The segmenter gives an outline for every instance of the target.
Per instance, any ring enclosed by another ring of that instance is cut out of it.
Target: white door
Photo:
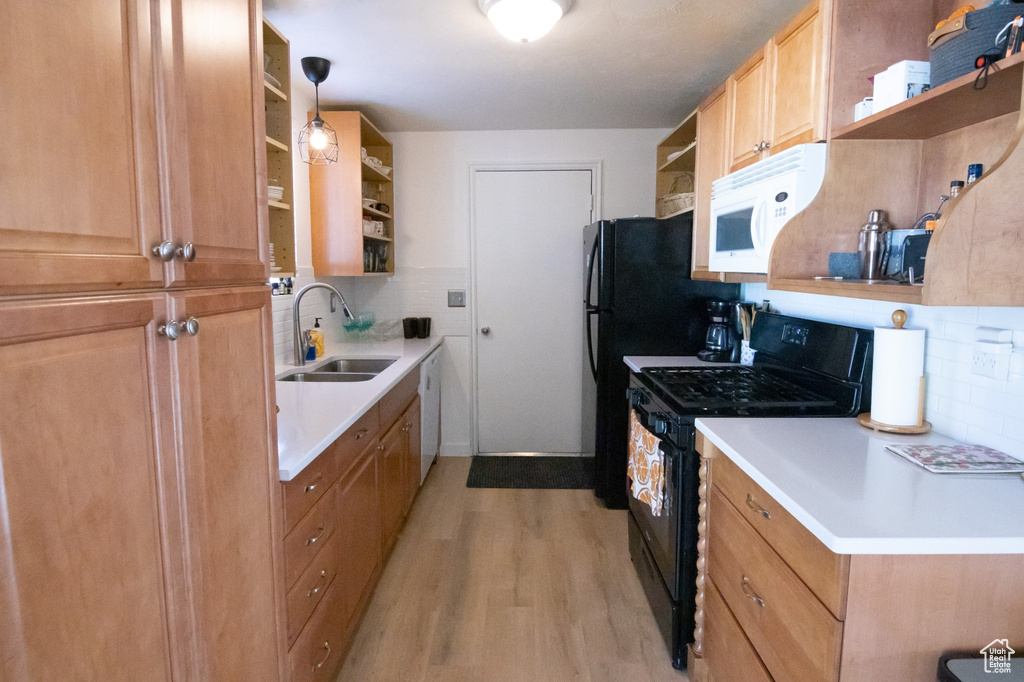
[[[584,283],[579,261],[583,228],[592,221],[592,170],[475,171],[473,197],[476,347],[477,451],[481,453],[580,453],[581,444],[582,369],[584,348],[582,295]]]

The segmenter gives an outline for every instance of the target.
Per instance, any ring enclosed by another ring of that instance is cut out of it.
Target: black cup
[[[403,318],[403,330],[405,339],[409,339],[416,338],[419,326],[418,322],[418,318],[411,317]]]
[[[431,318],[427,317],[422,317],[420,318],[416,318],[417,322],[417,332],[416,336],[421,339],[427,338],[430,336]]]

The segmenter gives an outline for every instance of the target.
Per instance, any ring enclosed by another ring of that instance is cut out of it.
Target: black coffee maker
[[[705,339],[705,349],[698,352],[697,356],[700,360],[710,362],[738,362],[740,353],[740,341],[742,334],[737,307],[739,304],[735,301],[709,300],[707,306],[710,322]]]

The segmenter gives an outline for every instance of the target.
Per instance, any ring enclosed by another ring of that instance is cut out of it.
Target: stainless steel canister
[[[886,220],[886,214],[884,210],[877,209],[869,212],[868,221],[861,227],[859,235],[859,248],[858,248],[861,279],[870,281],[879,280],[884,277],[887,264],[889,243],[887,234],[894,228]]]

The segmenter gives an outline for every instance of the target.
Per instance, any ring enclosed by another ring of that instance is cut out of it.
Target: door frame
[[[478,280],[477,275],[477,249],[478,245],[476,215],[477,188],[476,183],[478,173],[497,172],[562,171],[591,171],[591,192],[594,199],[591,211],[591,223],[602,219],[603,196],[602,191],[602,160],[589,161],[485,163],[471,163],[468,168],[469,192],[468,212],[469,236],[469,274],[470,352],[471,380],[470,384],[471,456],[479,455],[478,350],[479,343],[477,295]]]

